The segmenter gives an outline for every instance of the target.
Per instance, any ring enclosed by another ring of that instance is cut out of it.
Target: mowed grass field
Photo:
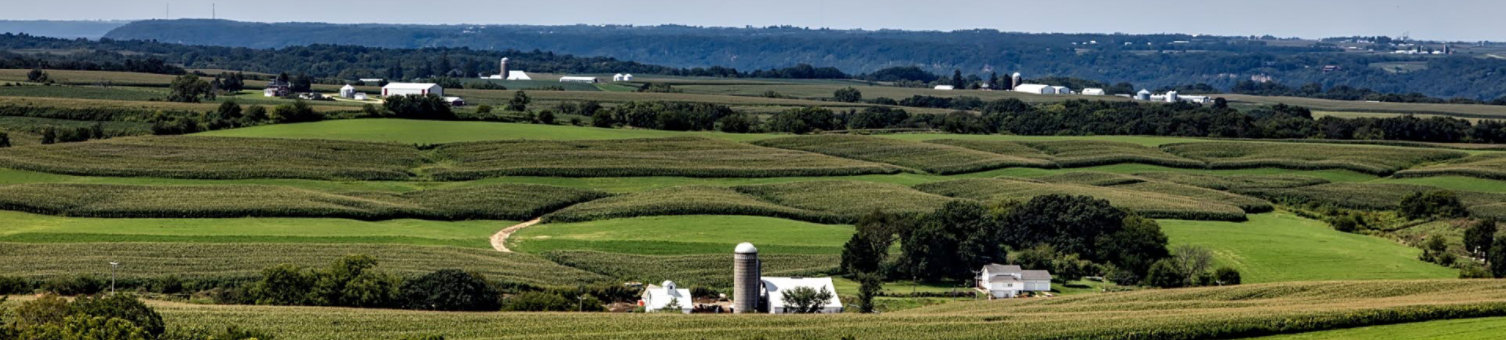
[[[1238,223],[1210,221],[1158,220],[1173,245],[1188,244],[1205,246],[1213,250],[1219,264],[1231,266],[1239,270],[1246,283],[1296,281],[1449,278],[1457,277],[1457,270],[1417,260],[1421,250],[1380,238],[1336,231],[1319,221],[1302,218],[1286,212],[1248,215],[1249,221]]]
[[[774,254],[841,254],[841,245],[851,237],[853,230],[852,226],[818,224],[770,217],[697,215],[693,216],[660,216],[614,219],[574,223],[546,223],[523,229],[510,236],[508,247],[517,251],[539,253],[557,250],[583,250],[646,255],[729,254],[733,245],[742,242],[753,242],[763,252]]]

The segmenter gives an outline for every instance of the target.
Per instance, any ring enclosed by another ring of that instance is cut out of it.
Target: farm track
[[[508,237],[519,230],[537,224],[541,222],[541,218],[535,218],[535,219],[523,222],[503,229],[494,234],[490,239],[491,244],[494,249],[500,252],[508,253],[512,253],[513,251],[506,247],[505,243]]]

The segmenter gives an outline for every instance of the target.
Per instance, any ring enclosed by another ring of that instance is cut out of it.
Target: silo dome
[[[754,254],[758,253],[757,248],[752,244],[748,242],[744,242],[737,245],[735,249],[735,253],[746,254]]]

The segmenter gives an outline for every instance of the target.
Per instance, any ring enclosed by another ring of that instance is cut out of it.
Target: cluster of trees
[[[1399,205],[1398,215],[1411,219],[1442,218],[1450,218],[1467,217],[1469,212],[1455,192],[1444,190],[1434,190],[1425,192],[1416,192],[1403,198]]]
[[[1149,268],[1145,281],[1147,285],[1164,288],[1225,285],[1236,285],[1242,282],[1241,273],[1230,267],[1223,267],[1213,268],[1213,256],[1211,251],[1201,246],[1182,245],[1172,249],[1170,257],[1157,261]]]
[[[50,144],[66,142],[77,142],[86,141],[92,139],[100,139],[113,137],[105,134],[102,123],[97,123],[90,127],[81,127],[69,129],[50,126],[44,127],[40,130],[42,144]],[[9,146],[9,139],[5,136],[4,141],[6,146]]]
[[[729,107],[717,104],[672,102],[629,102],[610,108],[605,108],[594,102],[585,102],[560,107],[560,112],[590,116],[594,127],[632,127],[679,131],[716,130],[735,132],[747,132],[752,129],[751,125],[743,120],[752,119],[735,112]],[[724,126],[718,128],[719,123]]]
[[[159,135],[172,135],[231,128],[252,126],[273,123],[287,123],[316,121],[324,119],[324,115],[315,111],[308,103],[301,100],[279,105],[270,110],[260,105],[243,107],[233,100],[226,100],[216,110],[200,113],[178,113],[158,112],[149,118],[152,123],[152,133]]]
[[[439,270],[416,278],[408,279],[374,269],[378,261],[367,255],[349,255],[335,262],[326,268],[308,268],[287,264],[270,267],[263,270],[261,279],[246,287],[243,302],[267,305],[294,305],[421,309],[426,310],[499,310],[501,301],[499,291],[481,275],[452,269]]]
[[[1054,271],[1056,280],[1068,280],[1091,275],[1102,275],[1122,284],[1141,284],[1152,267],[1170,257],[1166,247],[1167,239],[1155,222],[1110,206],[1107,201],[1084,196],[1043,195],[1024,202],[1006,201],[986,206],[980,203],[960,201],[952,202],[932,213],[920,215],[896,215],[874,212],[858,220],[856,234],[844,245],[840,269],[863,282],[879,278],[908,279],[933,282],[970,279],[973,271],[987,264],[1012,262]],[[901,252],[892,259],[888,251],[894,242],[900,242]],[[1008,256],[1009,249],[1015,249],[1015,256]]]
[[[457,118],[456,114],[452,111],[452,106],[441,97],[433,94],[421,95],[391,96],[386,97],[383,106],[385,112],[396,118],[443,120],[453,120]]]
[[[71,300],[51,294],[14,305],[13,311],[8,312],[0,305],[0,318],[10,317],[15,319],[0,320],[0,338],[9,339],[142,339],[165,340],[211,340],[272,339],[273,335],[263,332],[243,329],[230,324],[212,329],[192,328],[177,328],[169,330],[165,325],[160,314],[130,294],[116,294],[78,297]]]
[[[1357,101],[1361,100],[1370,101],[1405,103],[1440,103],[1506,105],[1506,96],[1485,100],[1464,97],[1444,98],[1431,97],[1419,92],[1395,93],[1388,93],[1377,91],[1367,88],[1360,88],[1347,85],[1337,85],[1325,89],[1323,84],[1315,82],[1294,88],[1275,82],[1258,82],[1247,80],[1242,80],[1237,82],[1230,88],[1230,92],[1234,93],[1267,96],[1288,96]],[[1209,85],[1200,83],[1192,87],[1199,92],[1185,92],[1188,93],[1212,93],[1217,92]]]

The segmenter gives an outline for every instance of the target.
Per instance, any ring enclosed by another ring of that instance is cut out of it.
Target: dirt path
[[[520,223],[503,229],[492,235],[490,240],[491,244],[495,250],[506,253],[511,253],[512,251],[506,247],[505,242],[509,236],[519,230],[539,223],[541,219],[537,218],[532,220]]]

